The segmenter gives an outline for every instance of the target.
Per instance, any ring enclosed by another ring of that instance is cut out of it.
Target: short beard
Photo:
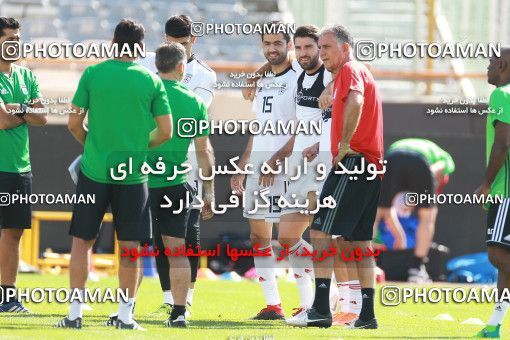
[[[317,56],[316,58],[311,60],[309,65],[307,66],[306,67],[301,64],[300,65],[302,69],[306,71],[311,70],[315,68],[316,68],[319,63],[319,57]]]
[[[285,52],[287,53],[282,54],[280,58],[273,62],[269,61],[267,57],[266,56],[266,60],[271,64],[269,65],[275,66],[279,65],[283,63],[284,63],[287,58],[287,54],[289,53]]]

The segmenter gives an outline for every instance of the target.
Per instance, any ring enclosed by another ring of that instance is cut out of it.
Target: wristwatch
[[[23,117],[28,111],[28,106],[25,104],[20,104],[21,110],[22,111],[15,114],[15,115],[21,118],[23,118]]]

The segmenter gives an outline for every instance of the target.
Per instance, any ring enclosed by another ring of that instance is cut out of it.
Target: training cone
[[[454,321],[454,318],[449,314],[437,314],[433,319],[433,320],[446,321]]]
[[[253,267],[244,273],[244,278],[252,280],[257,280],[257,276],[255,267]]]
[[[220,279],[225,280],[233,281],[238,282],[242,281],[242,278],[236,272],[232,271],[230,272],[226,272],[220,275]]]
[[[197,278],[211,280],[217,280],[218,278],[216,274],[211,270],[208,268],[201,268],[198,270],[197,277]]]
[[[463,324],[476,325],[485,326],[485,323],[481,320],[477,318],[469,318],[460,323]]]
[[[376,282],[379,283],[384,283],[386,281],[385,278],[385,273],[381,268],[377,267],[376,266],[375,272],[376,278]]]
[[[93,308],[89,305],[85,303],[81,305],[83,306],[82,307],[83,311],[93,311]]]

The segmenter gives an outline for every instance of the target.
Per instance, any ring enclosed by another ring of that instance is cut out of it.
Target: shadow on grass
[[[6,325],[2,324],[0,327],[0,329],[5,330],[41,330],[44,326],[44,328],[48,327],[48,325],[30,324],[18,325],[20,324]]]
[[[0,320],[17,319],[22,319],[39,318],[58,317],[62,318],[67,315],[64,313],[54,314],[50,314],[44,313],[45,314],[29,313],[31,314],[24,313],[2,314],[4,313],[0,314]]]
[[[215,319],[213,320],[190,320],[188,324],[188,329],[232,329],[236,330],[241,329],[267,329],[287,327],[283,322],[265,322],[245,320],[236,321],[228,320],[221,320]],[[143,324],[152,325],[159,325],[164,326],[164,320],[144,319],[140,319],[139,322],[143,327]]]
[[[360,338],[367,339],[365,338],[376,339],[463,339],[470,338],[472,337],[452,336],[399,336],[377,335],[378,330],[361,330],[363,329],[355,330],[351,330],[339,328],[336,328],[340,332],[337,334],[340,339],[345,338]],[[322,334],[320,335],[314,334],[314,338],[326,338],[331,339],[331,334]],[[335,328],[328,328],[328,330],[334,330]]]

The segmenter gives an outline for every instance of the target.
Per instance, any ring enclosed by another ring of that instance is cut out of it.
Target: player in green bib
[[[44,108],[40,101],[41,96],[37,79],[30,69],[12,63],[19,55],[6,56],[9,52],[3,44],[5,42],[16,42],[20,40],[20,26],[18,21],[13,18],[0,17],[0,43],[2,50],[0,56],[0,194],[0,226],[1,230],[0,243],[0,274],[1,280],[0,293],[5,295],[0,297],[0,313],[5,312],[25,313],[29,312],[16,297],[11,297],[6,291],[15,289],[18,270],[19,258],[19,246],[24,230],[31,228],[31,203],[10,202],[10,195],[15,194],[26,195],[31,194],[32,180],[31,166],[29,152],[29,138],[28,125],[35,126],[45,125],[47,120]],[[32,109],[43,109],[37,111]]]
[[[386,156],[386,172],[383,179],[374,228],[376,228],[381,220],[385,222],[389,230],[395,239],[393,249],[407,249],[407,242],[404,230],[392,206],[397,195],[403,192],[413,195],[441,193],[444,186],[448,183],[450,174],[454,172],[455,166],[452,156],[439,146],[430,140],[417,138],[408,138],[394,142],[388,149]],[[416,233],[416,244],[413,257],[408,272],[408,281],[415,283],[423,283],[431,281],[423,263],[429,252],[435,230],[435,223],[437,215],[437,208],[434,202],[421,201],[416,206],[419,223]]]
[[[167,141],[172,135],[171,113],[166,92],[161,79],[138,64],[134,55],[135,45],[143,44],[144,32],[143,26],[131,20],[124,19],[117,25],[112,42],[119,44],[119,51],[125,50],[126,45],[131,52],[89,67],[83,73],[73,99],[73,113],[69,116],[68,127],[77,141],[84,145],[84,149],[76,191],[78,195],[95,195],[94,205],[74,204],[70,233],[73,237],[70,265],[71,289],[83,295],[88,272],[88,253],[97,238],[106,209],[111,206],[115,229],[120,248],[137,248],[142,241],[152,238],[147,179],[147,175],[142,174],[141,167],[146,160],[147,148],[155,147]],[[140,326],[132,318],[139,266],[122,256],[119,260],[119,288],[128,291],[129,301],[121,301],[115,327],[123,329],[141,330]],[[71,303],[69,315],[54,326],[63,328],[82,328],[82,303],[75,299]],[[84,127],[84,117],[88,115],[88,128]]]
[[[431,167],[431,170],[434,174],[437,186],[444,185],[448,180],[448,176],[455,171],[455,164],[450,154],[430,140],[418,138],[405,138],[397,141],[390,145],[387,154],[394,150],[399,150],[403,151],[406,150],[419,153],[425,158]]]
[[[500,57],[493,56],[490,60],[487,73],[488,83],[497,87],[491,92],[489,104],[490,111],[487,117],[486,128],[486,140],[487,168],[481,186],[474,192],[480,195],[503,196],[503,202],[488,204],[486,241],[490,261],[498,270],[498,279],[497,286],[498,290],[510,289],[510,217],[508,213],[510,202],[509,188],[510,154],[510,48],[502,48]],[[480,331],[476,336],[482,338],[499,338],[501,334],[500,328],[510,303],[509,301],[500,301],[495,304],[493,313],[485,328]]]
[[[208,120],[206,107],[202,99],[186,88],[181,82],[183,78],[186,61],[186,51],[180,43],[167,43],[156,50],[156,66],[169,98],[171,98],[170,106],[173,113],[174,138],[149,152],[148,163],[153,166],[160,162],[165,163],[165,172],[149,175],[150,200],[154,231],[155,246],[161,250],[160,256],[169,262],[171,287],[174,303],[172,311],[166,325],[170,327],[186,327],[186,300],[191,278],[190,264],[188,258],[183,256],[167,256],[161,251],[168,247],[174,249],[184,246],[189,216],[192,208],[193,196],[193,190],[187,182],[187,173],[177,174],[185,171],[188,159],[188,148],[193,138],[198,164],[204,176],[211,176],[214,160],[213,151],[208,138],[209,128],[199,131],[200,122]],[[202,213],[204,219],[212,216],[211,203],[214,198],[213,180],[203,180],[203,197],[204,205]],[[190,124],[196,127],[190,134],[185,125]],[[172,203],[171,207],[165,207],[169,200]]]

